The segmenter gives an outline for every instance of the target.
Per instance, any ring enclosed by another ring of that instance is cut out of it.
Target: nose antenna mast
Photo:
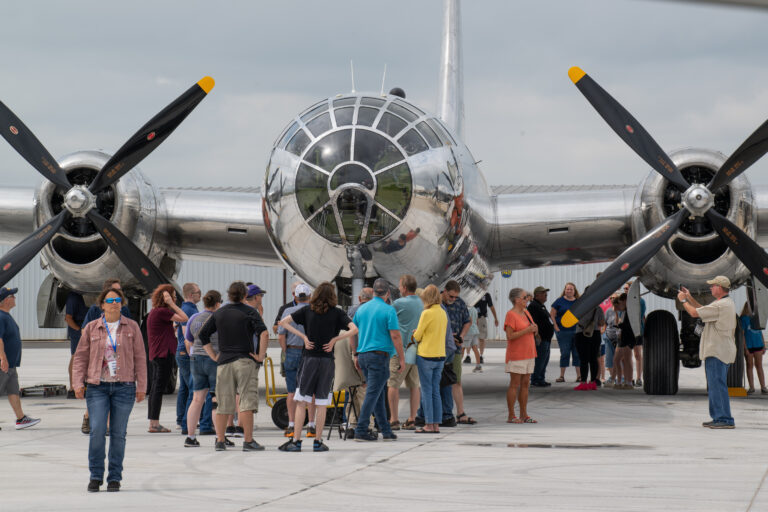
[[[384,96],[385,79],[386,75],[387,68],[387,64],[385,62],[384,67],[382,79],[381,90],[380,95],[383,96]]]
[[[352,93],[356,93],[355,89],[354,70],[354,66],[353,61],[351,58],[350,63],[351,80],[352,88]]]

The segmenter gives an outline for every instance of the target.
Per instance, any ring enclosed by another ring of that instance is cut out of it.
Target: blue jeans
[[[187,429],[186,418],[187,412],[193,396],[193,385],[190,368],[190,357],[187,355],[175,355],[178,368],[179,382],[179,386],[177,394],[176,415],[176,421],[177,425],[181,425],[183,429]]]
[[[572,365],[576,367],[580,366],[579,357],[575,345],[574,339],[575,335],[575,331],[561,331],[563,330],[555,332],[561,354],[560,359],[560,368],[567,368],[569,364],[572,359]]]
[[[199,423],[201,432],[206,431],[213,431],[214,427],[212,421],[212,398],[211,393],[215,392],[215,382],[217,367],[216,362],[206,355],[196,355],[190,359],[190,366],[191,382],[193,390],[197,391],[205,389],[209,390],[202,409]],[[186,427],[186,415],[181,426]],[[193,397],[193,392],[190,390],[189,396]]]
[[[453,412],[453,408],[454,404],[452,392],[452,385],[447,386],[440,388],[440,393],[442,405],[442,420],[444,421],[452,419],[454,417]]]
[[[550,351],[551,341],[547,340],[542,340],[536,348],[537,354],[533,373],[531,377],[531,384],[543,384],[545,381],[545,373],[550,357]]]
[[[295,393],[297,385],[297,375],[302,359],[302,350],[291,348],[286,349],[284,365],[285,371],[286,387],[288,393]]]
[[[367,434],[369,426],[371,413],[373,414],[383,435],[387,435],[392,433],[386,412],[386,385],[389,378],[389,366],[390,358],[388,354],[377,354],[373,352],[363,352],[358,355],[358,363],[366,380],[367,386],[365,397],[358,418],[358,422],[355,432],[356,436]]]
[[[107,481],[121,481],[125,448],[127,423],[136,398],[136,388],[134,383],[119,383],[103,383],[99,385],[88,384],[86,394],[87,407],[90,419],[90,431],[88,455],[90,475],[91,480],[103,481],[107,422],[108,416],[110,432],[109,441],[108,474]]]
[[[417,355],[416,361],[421,389],[421,403],[423,414],[426,423],[440,423],[442,418],[442,404],[440,394],[440,383],[444,360],[436,361],[429,360]]]
[[[707,357],[705,360],[705,370],[708,386],[709,408],[709,413],[713,421],[725,423],[731,425],[736,424],[731,414],[727,384],[727,373],[729,364],[724,363],[715,357]]]
[[[605,368],[613,368],[614,362],[615,349],[612,342],[609,340],[605,334],[603,334],[602,339],[605,345]]]

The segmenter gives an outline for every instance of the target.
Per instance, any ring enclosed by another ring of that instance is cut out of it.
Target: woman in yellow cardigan
[[[440,384],[445,357],[445,340],[448,318],[440,303],[440,294],[438,288],[434,285],[428,285],[420,296],[424,306],[417,328],[414,332],[413,337],[418,344],[416,360],[421,387],[421,403],[425,420],[425,427],[414,432],[418,433],[439,433],[439,425],[442,415],[442,405],[440,395]]]

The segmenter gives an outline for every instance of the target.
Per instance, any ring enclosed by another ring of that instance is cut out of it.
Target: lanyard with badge
[[[108,359],[107,363],[109,372],[111,377],[116,377],[117,364],[116,360],[117,352],[117,345],[116,340],[114,340],[112,336],[108,325],[105,317],[102,314],[102,319],[107,332],[111,349],[112,347],[113,353],[112,358]]]

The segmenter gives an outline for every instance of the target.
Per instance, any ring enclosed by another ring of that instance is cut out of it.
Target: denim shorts
[[[297,385],[297,376],[301,363],[303,350],[291,348],[286,349],[284,365],[287,393],[295,393]]]
[[[208,389],[212,392],[215,392],[216,382],[217,364],[208,355],[195,355],[191,357],[190,371],[193,381],[193,390],[198,391]]]

